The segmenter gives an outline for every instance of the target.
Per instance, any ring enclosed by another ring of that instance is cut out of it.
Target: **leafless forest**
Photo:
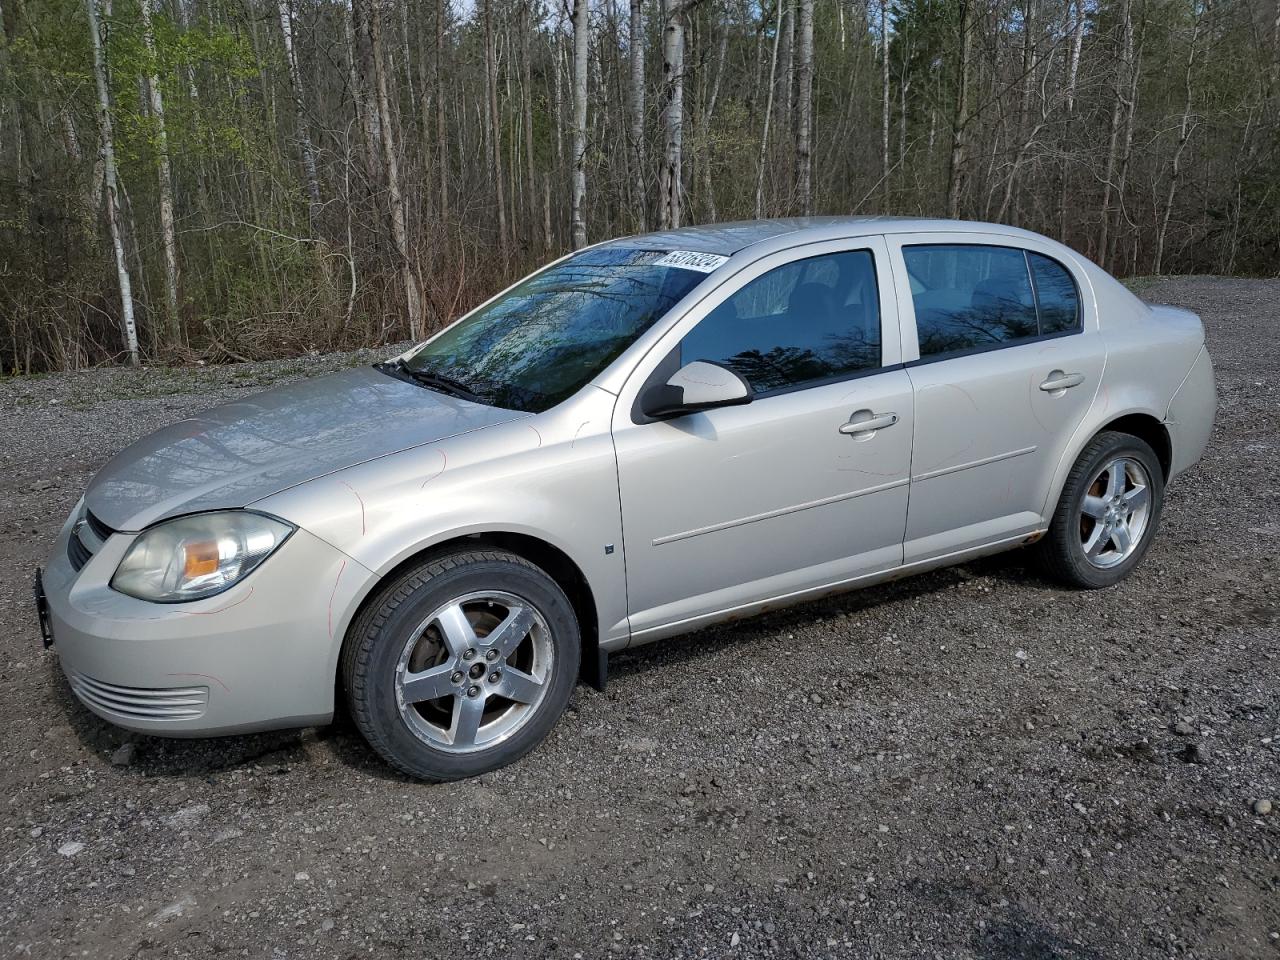
[[[251,358],[395,340],[428,332],[539,262],[580,244],[656,227],[749,217],[839,213],[960,216],[1014,223],[1058,237],[1120,274],[1186,272],[1275,274],[1280,254],[1280,6],[1273,0],[628,0],[278,0],[0,0],[0,359],[4,373],[70,368],[112,360]]]

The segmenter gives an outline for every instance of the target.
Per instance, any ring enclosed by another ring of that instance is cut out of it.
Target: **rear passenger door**
[[[1056,247],[1021,238],[979,237],[971,233],[890,237],[900,304],[914,322],[904,322],[903,356],[915,393],[915,424],[904,560],[907,564],[1043,530],[1045,504],[1054,470],[1098,390],[1105,358],[1089,288]]]

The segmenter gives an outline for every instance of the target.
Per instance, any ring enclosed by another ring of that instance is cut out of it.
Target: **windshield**
[[[707,275],[707,263],[692,268],[675,264],[681,259],[670,251],[627,248],[606,248],[586,251],[530,277],[504,295],[433,339],[407,360],[404,369],[430,387],[432,375],[464,389],[481,402],[526,412],[541,412],[570,397],[593,378]],[[715,257],[709,260],[722,263],[727,258]]]

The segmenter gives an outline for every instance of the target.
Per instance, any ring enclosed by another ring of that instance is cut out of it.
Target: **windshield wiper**
[[[470,389],[464,382],[440,373],[428,371],[421,371],[410,368],[403,359],[398,358],[393,361],[388,361],[375,365],[380,369],[396,377],[414,382],[433,390],[473,402],[483,402],[480,396]]]

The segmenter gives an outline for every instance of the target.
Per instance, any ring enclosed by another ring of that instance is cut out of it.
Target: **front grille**
[[[68,555],[74,570],[79,571],[115,532],[86,509],[74,525],[68,540]]]
[[[104,541],[116,532],[116,531],[105,524],[91,512],[86,509],[84,516],[87,525],[93,533],[100,541]]]
[[[69,670],[68,677],[74,693],[90,707],[102,712],[129,719],[146,720],[193,720],[203,715],[208,703],[209,687],[195,686],[164,688],[138,688],[107,683]]]
[[[92,555],[74,532],[68,539],[68,553],[71,564],[74,570],[79,571],[88,561]]]

